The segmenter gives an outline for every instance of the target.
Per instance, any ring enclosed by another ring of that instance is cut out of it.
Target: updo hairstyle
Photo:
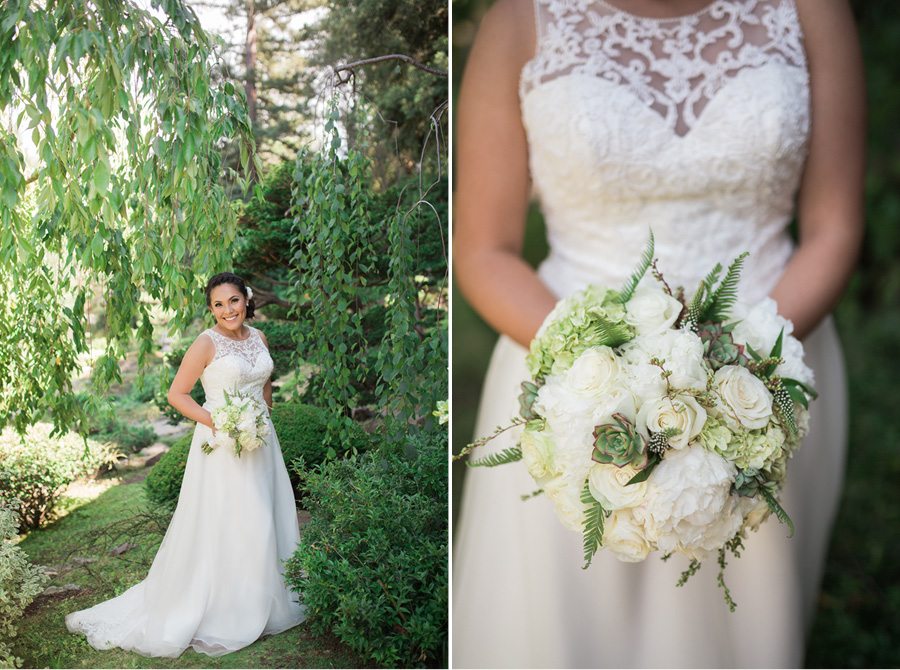
[[[215,275],[209,279],[205,289],[206,301],[207,306],[211,308],[211,291],[216,287],[225,284],[230,284],[236,287],[246,299],[248,296],[248,289],[243,279],[239,276],[231,272],[224,272]],[[246,319],[253,319],[255,311],[255,305],[253,299],[249,298],[246,308]]]

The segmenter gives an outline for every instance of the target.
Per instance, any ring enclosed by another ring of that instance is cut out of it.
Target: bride
[[[476,437],[485,436],[517,414],[518,384],[529,377],[524,360],[529,342],[558,299],[591,283],[619,287],[636,265],[652,227],[660,269],[671,285],[693,290],[716,261],[726,266],[741,252],[750,251],[742,277],[743,300],[756,301],[770,295],[803,341],[820,397],[812,407],[812,430],[791,463],[782,503],[796,524],[795,537],[772,519],[749,537],[740,559],[731,560],[725,575],[738,609],[729,614],[716,583],[716,565],[706,566],[681,589],[674,586],[687,562],[681,556],[626,565],[602,550],[583,572],[581,537],[561,527],[548,500],[520,501],[536,487],[521,465],[468,471],[454,542],[453,667],[796,667],[801,663],[843,475],[846,424],[845,387],[841,351],[829,316],[852,272],[862,235],[864,96],[860,55],[847,0],[498,0],[485,17],[470,56],[457,107],[454,278],[473,306],[500,334],[484,385]],[[521,259],[526,208],[532,193],[539,197],[547,225],[550,254],[536,272]],[[510,447],[516,440],[506,434],[488,443],[481,456]],[[793,244],[788,227],[796,211],[799,243]]]
[[[201,334],[187,351],[167,396],[171,405],[198,424],[194,433],[177,508],[146,579],[115,598],[65,617],[69,632],[82,632],[96,649],[119,647],[148,656],[177,657],[188,647],[215,657],[239,650],[264,635],[272,635],[293,627],[305,619],[305,608],[298,604],[298,596],[287,590],[280,563],[292,555],[300,538],[293,493],[275,432],[271,429],[262,446],[238,457],[223,446],[206,455],[201,448],[215,433],[210,411],[224,402],[224,392],[238,391],[272,407],[271,373],[273,366],[264,335],[244,322],[253,316],[252,294],[241,278],[231,272],[214,275],[206,286],[206,299],[217,325]],[[201,407],[189,395],[199,377],[207,396]]]

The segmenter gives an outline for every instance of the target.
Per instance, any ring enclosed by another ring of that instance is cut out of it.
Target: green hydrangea
[[[559,375],[569,369],[581,353],[588,349],[599,346],[616,347],[634,338],[634,330],[624,322],[625,308],[618,300],[618,292],[594,286],[590,286],[560,301],[548,317],[532,344],[526,361],[533,379],[542,379],[549,374]]]

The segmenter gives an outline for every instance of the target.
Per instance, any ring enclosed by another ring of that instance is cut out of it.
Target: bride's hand
[[[455,280],[463,294],[492,327],[527,347],[557,299],[521,257],[530,190],[527,141],[521,118],[518,88],[522,66],[534,56],[535,32],[533,12],[523,3],[512,0],[499,0],[488,12],[482,23],[471,52],[460,92],[457,118],[453,256]]]

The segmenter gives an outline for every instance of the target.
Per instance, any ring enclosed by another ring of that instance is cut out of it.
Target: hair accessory
[[[248,286],[245,286],[247,294],[247,298],[248,300],[253,298],[253,293],[252,289]]]

